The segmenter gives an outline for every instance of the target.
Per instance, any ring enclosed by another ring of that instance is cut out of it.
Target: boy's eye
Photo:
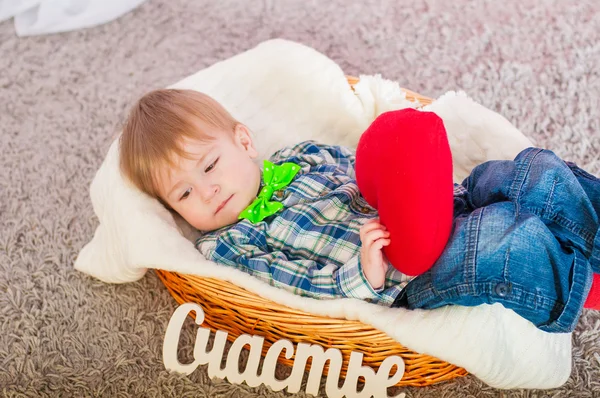
[[[216,165],[219,159],[218,157],[214,162],[209,165],[205,170],[205,172],[208,172],[212,170]]]
[[[190,188],[188,188],[183,194],[180,199],[181,200],[185,199],[186,198],[190,195],[192,189]]]

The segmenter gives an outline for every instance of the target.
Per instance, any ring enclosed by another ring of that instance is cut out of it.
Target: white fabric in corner
[[[473,308],[454,306],[431,311],[411,311],[387,308],[352,299],[329,300],[326,307],[320,301],[295,295],[268,285],[240,271],[205,260],[182,233],[193,235],[193,231],[177,221],[157,201],[146,196],[124,181],[118,169],[118,142],[114,141],[91,186],[91,199],[100,223],[92,240],[82,250],[75,264],[75,268],[107,282],[120,283],[138,280],[150,267],[228,280],[255,293],[293,308],[319,315],[359,320],[385,332],[407,347],[461,366],[491,386],[499,388],[553,388],[561,385],[568,379],[571,369],[571,334],[547,334],[501,305],[485,305]],[[375,76],[362,76],[355,93],[349,87],[339,66],[323,55],[303,45],[282,40],[274,40],[203,70],[174,85],[206,92],[219,100],[233,115],[253,129],[262,159],[280,147],[309,139],[332,144],[355,146],[361,133],[376,116],[386,110],[415,106],[405,99],[397,84]],[[505,119],[471,100],[463,94],[448,93],[426,109],[441,115],[447,128],[455,162],[455,179],[461,179],[478,162],[493,158],[510,158],[531,143]]]
[[[142,4],[145,0],[13,0],[0,0],[0,21],[14,17],[14,24],[17,35],[21,37],[62,32],[92,27],[112,21]]]

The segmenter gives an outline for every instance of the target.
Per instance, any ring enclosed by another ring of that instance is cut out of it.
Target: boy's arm
[[[360,260],[360,256],[356,256],[345,264],[339,267],[334,264],[320,264],[315,261],[306,259],[291,259],[283,251],[262,251],[264,249],[248,243],[246,239],[237,239],[235,234],[228,234],[211,241],[199,241],[197,248],[210,260],[237,268],[275,286],[280,287],[297,294],[319,298],[348,297],[378,300],[382,297],[379,293],[382,289],[374,290],[368,282],[363,271]]]

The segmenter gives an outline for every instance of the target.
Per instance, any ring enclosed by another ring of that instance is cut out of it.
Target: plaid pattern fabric
[[[353,297],[390,306],[398,294],[412,278],[401,273],[390,266],[383,289],[374,290],[367,281],[361,266],[359,229],[368,220],[377,217],[377,212],[369,206],[359,193],[354,174],[354,154],[349,148],[322,145],[307,141],[294,146],[282,149],[274,154],[270,160],[274,163],[292,162],[301,166],[301,170],[291,184],[274,194],[272,200],[279,201],[284,205],[284,209],[256,224],[243,220],[235,224],[205,234],[196,241],[196,248],[209,260],[235,267],[264,281],[297,294],[318,298]]]

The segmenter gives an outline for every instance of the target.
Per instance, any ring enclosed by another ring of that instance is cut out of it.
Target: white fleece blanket
[[[182,220],[177,220],[155,200],[148,197],[123,180],[118,167],[118,142],[115,140],[92,183],[90,192],[94,210],[100,221],[93,239],[81,250],[74,268],[110,283],[124,283],[142,278],[149,267],[228,280],[255,293],[293,308],[319,315],[358,320],[378,328],[409,348],[461,366],[491,386],[498,388],[553,388],[561,385],[568,379],[571,369],[571,334],[551,334],[540,331],[527,321],[500,305],[485,305],[473,308],[455,306],[428,311],[385,308],[353,299],[330,300],[326,307],[318,300],[300,297],[268,285],[240,271],[205,260],[189,240],[194,238],[194,232]],[[261,159],[283,146],[310,139],[325,143],[355,146],[361,133],[377,115],[388,110],[416,106],[407,100],[397,84],[377,76],[362,76],[354,91],[349,88],[342,70],[331,60],[312,49],[299,44],[282,40],[271,40],[253,49],[205,69],[179,82],[175,86],[195,89],[212,95],[254,132]],[[447,128],[454,158],[455,180],[461,181],[476,164],[488,159],[510,159],[532,143],[504,118],[476,103],[462,93],[449,92],[424,109],[440,114]]]

